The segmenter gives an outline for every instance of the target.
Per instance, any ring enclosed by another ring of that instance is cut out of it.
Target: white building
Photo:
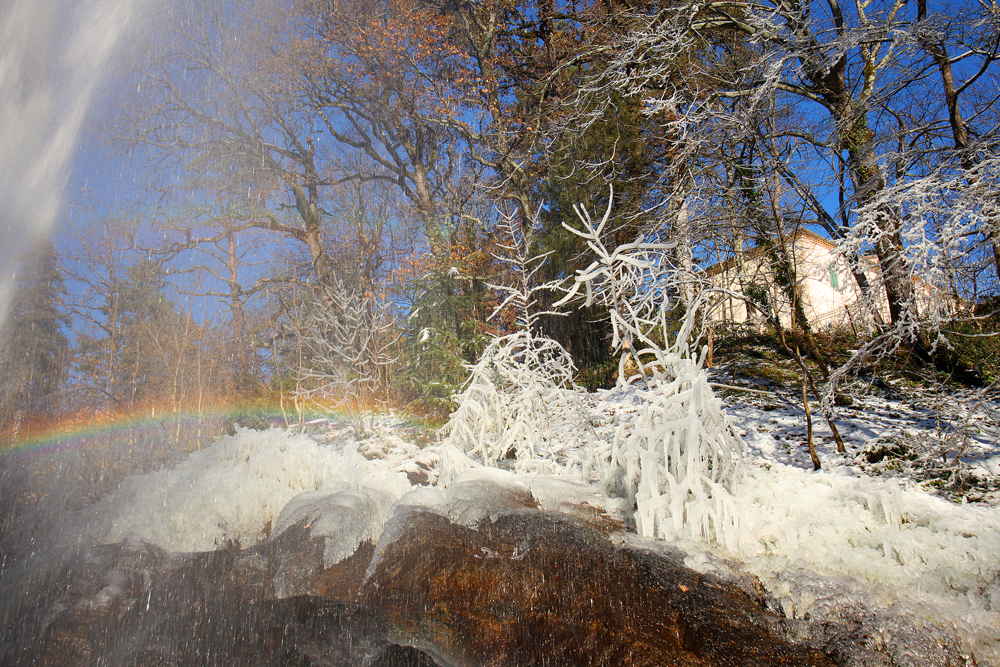
[[[814,329],[846,328],[859,332],[870,330],[873,324],[889,322],[888,305],[877,262],[872,256],[863,258],[865,273],[872,287],[871,304],[866,304],[861,291],[844,257],[837,253],[835,243],[808,230],[800,229],[788,237],[789,254],[806,318]],[[777,314],[783,326],[791,328],[791,304],[785,293],[776,283],[768,255],[764,248],[753,248],[743,252],[743,271],[735,257],[709,267],[705,273],[713,286],[720,289],[713,305],[708,312],[708,321],[744,323],[763,330],[769,317]],[[929,307],[943,307],[948,302],[936,289],[918,283],[918,307],[922,313]],[[773,312],[766,314],[756,305],[764,300],[750,297],[767,294],[766,302]]]

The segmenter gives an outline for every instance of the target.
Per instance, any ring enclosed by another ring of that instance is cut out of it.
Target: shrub
[[[948,343],[937,348],[935,361],[939,368],[953,374],[955,379],[965,384],[973,386],[984,386],[996,380],[1000,375],[1000,316],[993,315],[982,320],[955,320],[941,330]]]
[[[592,430],[587,419],[588,411],[572,388],[575,369],[568,352],[555,341],[522,331],[493,339],[478,363],[471,367],[471,377],[457,400],[459,406],[443,429],[447,442],[472,456],[480,458],[485,465],[494,466],[506,459],[515,461],[515,467],[525,471],[556,467],[567,468],[583,462],[568,459],[564,453],[576,449]]]

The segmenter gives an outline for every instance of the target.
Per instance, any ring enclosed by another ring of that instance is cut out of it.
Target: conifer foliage
[[[65,329],[69,326],[70,318],[64,309],[63,300],[66,291],[57,262],[56,252],[51,242],[46,241],[20,260],[0,352],[0,402],[0,427],[16,436],[29,417],[35,419],[51,415],[57,406],[55,399],[65,379],[68,345]]]

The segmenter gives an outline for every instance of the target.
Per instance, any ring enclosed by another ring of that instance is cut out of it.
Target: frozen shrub
[[[534,279],[548,253],[533,257],[530,252],[534,226],[538,225],[537,216],[532,225],[520,226],[511,215],[502,215],[500,228],[507,241],[498,246],[506,252],[495,257],[501,262],[510,265],[512,284],[491,284],[492,288],[507,295],[489,318],[493,318],[508,308],[513,310],[518,331],[494,338],[471,369],[471,377],[455,400],[459,405],[442,431],[447,434],[447,442],[490,466],[497,466],[502,460],[513,460],[516,470],[550,473],[579,468],[582,463],[578,455],[570,455],[591,440],[593,429],[574,383],[575,367],[571,356],[558,342],[534,333],[538,318],[536,293],[555,287],[552,283],[540,285]]]
[[[595,226],[586,212],[578,208],[584,231],[567,228],[583,238],[598,258],[586,269],[579,272],[569,293],[560,303],[566,303],[584,288],[588,307],[596,301],[608,307],[614,334],[614,345],[622,350],[618,382],[625,384],[625,363],[630,356],[640,372],[631,379],[645,383],[638,393],[644,404],[631,420],[618,428],[610,455],[596,460],[609,491],[624,496],[635,505],[637,529],[644,535],[667,538],[682,537],[699,540],[717,540],[731,547],[737,539],[737,517],[732,492],[743,464],[744,444],[731,427],[721,400],[715,396],[702,366],[703,360],[692,355],[688,343],[702,303],[704,292],[688,270],[671,265],[670,252],[675,244],[637,242],[619,246],[610,253],[600,238],[610,214],[610,207],[601,222]],[[667,317],[678,300],[677,295],[685,295],[684,315],[679,327]]]
[[[313,403],[323,409],[345,409],[359,434],[364,432],[366,419],[371,423],[373,408],[385,402],[388,384],[388,369],[395,361],[394,349],[397,341],[394,319],[389,305],[350,287],[338,279],[334,279],[333,285],[314,297],[299,332],[300,346],[296,367],[296,397],[300,404]]]
[[[616,432],[611,459],[604,472],[604,479],[610,491],[622,494],[636,506],[636,523],[640,534],[668,539],[681,536],[697,540],[716,540],[731,546],[738,514],[731,495],[743,458],[743,445],[731,427],[721,400],[714,395],[702,366],[702,360],[675,353],[664,353],[664,371],[654,374],[647,388],[637,391],[644,402],[639,412]]]
[[[443,429],[447,442],[492,467],[506,459],[514,460],[519,471],[553,471],[577,466],[581,462],[568,457],[565,453],[579,447],[592,431],[587,417],[588,411],[572,388],[575,369],[571,358],[563,347],[551,339],[533,336],[526,330],[493,339],[471,371],[471,378],[457,398],[459,406]]]

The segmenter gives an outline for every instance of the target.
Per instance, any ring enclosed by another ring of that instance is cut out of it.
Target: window
[[[831,286],[835,289],[840,290],[840,283],[839,276],[835,269],[835,265],[831,265],[829,268],[829,273]]]

